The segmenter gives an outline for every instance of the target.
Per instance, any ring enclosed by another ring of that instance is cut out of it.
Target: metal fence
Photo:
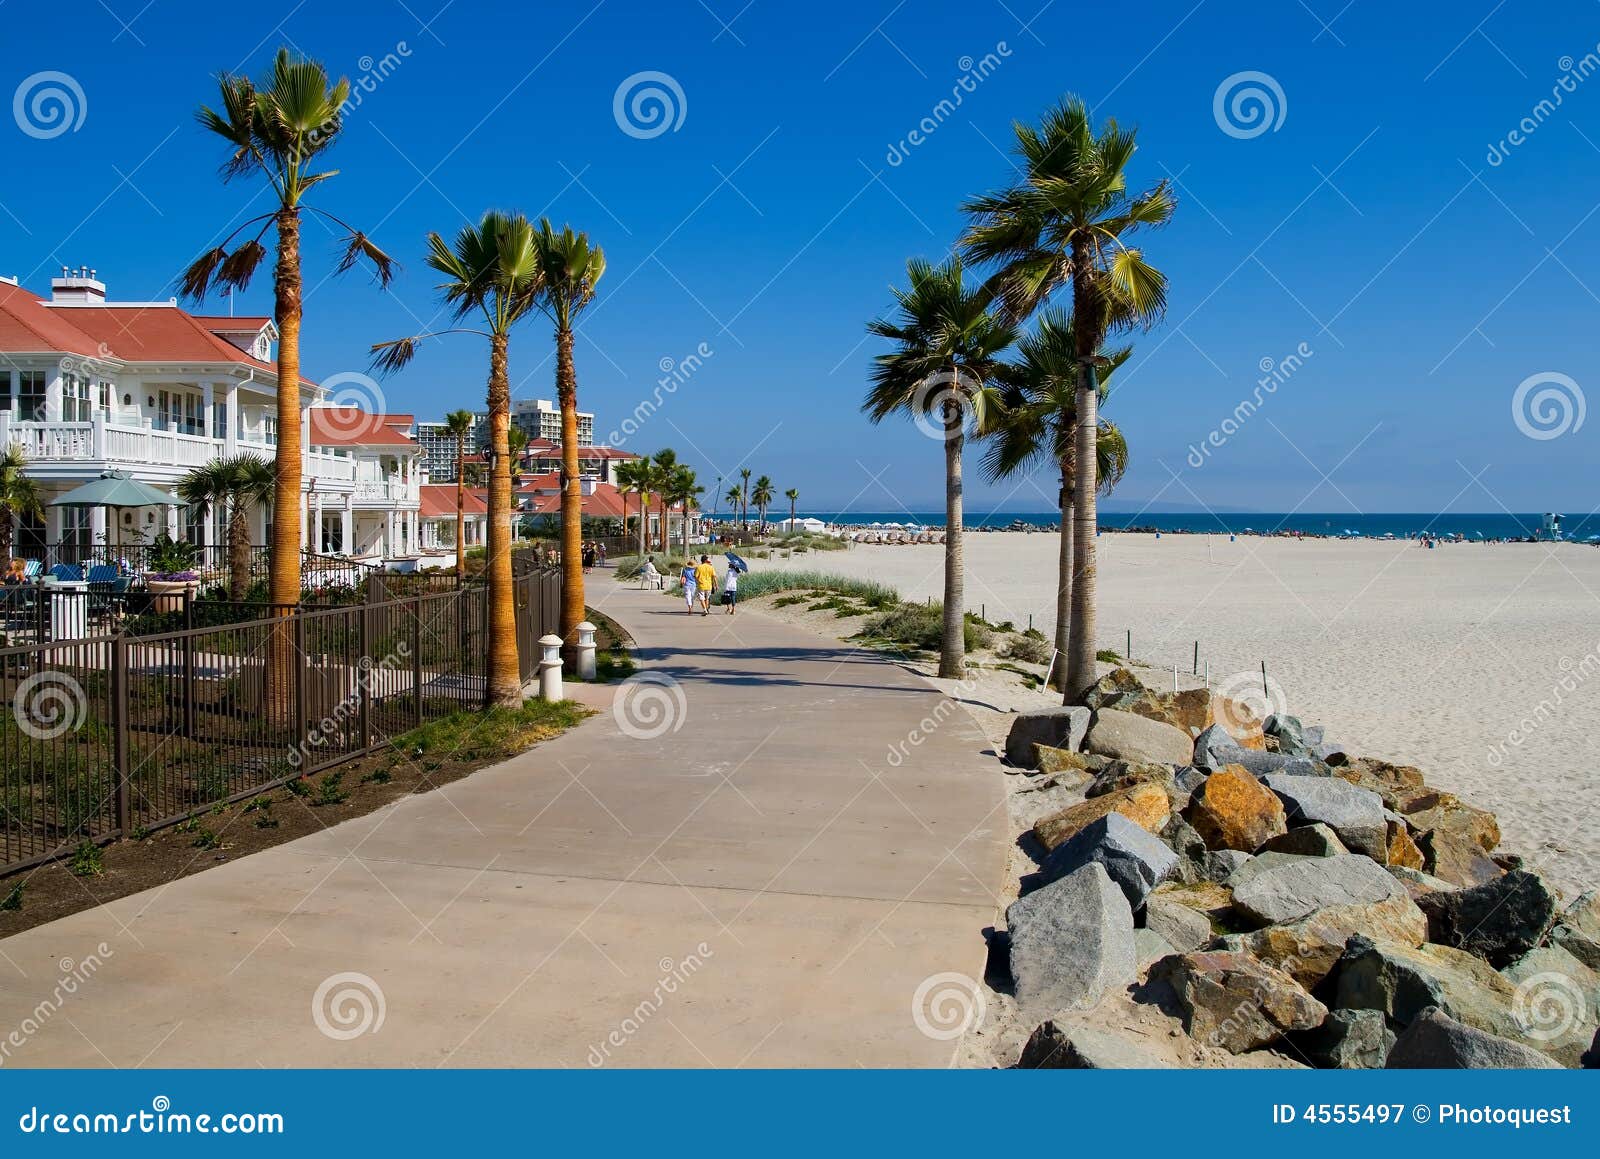
[[[487,588],[470,587],[346,607],[256,608],[258,618],[140,635],[122,632],[0,648],[0,690],[9,708],[0,719],[0,875],[63,855],[85,840],[105,841],[179,822],[214,804],[236,800],[381,749],[428,720],[488,703],[489,606]],[[544,569],[519,577],[514,584],[517,639],[524,683],[537,673],[539,637],[559,631],[560,574]]]

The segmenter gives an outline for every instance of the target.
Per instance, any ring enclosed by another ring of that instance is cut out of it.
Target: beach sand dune
[[[1262,661],[1284,708],[1322,725],[1353,752],[1418,765],[1434,783],[1498,813],[1508,849],[1524,856],[1568,894],[1600,884],[1600,822],[1592,808],[1600,796],[1600,550],[1573,544],[1446,545],[1430,550],[1414,543],[1184,535],[1104,534],[1099,538],[1099,646],[1122,652],[1130,629],[1134,656],[1143,663],[1189,672],[1197,639],[1214,686],[1260,694]],[[1052,534],[970,534],[966,544],[968,608],[996,620],[1053,631],[1056,539]],[[941,597],[942,547],[867,546],[756,563],[868,577],[889,584],[909,600]]]

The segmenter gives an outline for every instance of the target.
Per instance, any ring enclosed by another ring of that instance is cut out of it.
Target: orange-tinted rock
[[[1422,834],[1417,843],[1424,857],[1424,869],[1430,874],[1461,887],[1472,887],[1493,881],[1503,874],[1503,870],[1485,854],[1476,842],[1456,836],[1444,831],[1434,830]]]
[[[1373,758],[1358,758],[1334,769],[1334,775],[1360,787],[1377,792],[1383,797],[1387,807],[1394,809],[1399,794],[1409,794],[1425,789],[1423,774],[1416,767],[1397,765]]]
[[[1453,838],[1474,842],[1485,853],[1490,853],[1498,846],[1501,836],[1497,821],[1493,814],[1465,803],[1451,793],[1425,787],[1397,793],[1394,810],[1403,815],[1414,830],[1443,832]]]
[[[1389,820],[1387,824],[1387,864],[1417,870],[1423,869],[1425,864],[1423,853],[1411,836],[1406,823]]]
[[[1047,849],[1052,850],[1073,836],[1084,827],[1112,812],[1119,812],[1152,833],[1159,833],[1170,817],[1170,801],[1165,790],[1156,783],[1144,782],[1084,801],[1036,822],[1033,828],[1034,835]]]
[[[1170,724],[1194,737],[1218,722],[1242,747],[1260,750],[1264,747],[1262,723],[1248,705],[1225,697],[1211,690],[1200,688],[1160,694],[1147,692],[1139,699],[1117,704],[1118,708]]]
[[[1297,921],[1229,938],[1268,964],[1287,973],[1308,989],[1314,988],[1332,971],[1351,936],[1357,934],[1379,940],[1419,947],[1428,939],[1428,918],[1410,896],[1402,893],[1376,903],[1325,907]]]
[[[1211,849],[1231,849],[1253,853],[1272,838],[1287,832],[1285,810],[1279,798],[1240,765],[1229,765],[1212,774],[1193,795],[1184,816]]]

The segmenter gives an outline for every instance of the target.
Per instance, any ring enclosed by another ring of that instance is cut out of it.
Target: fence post
[[[127,837],[131,829],[131,800],[128,713],[129,709],[127,647],[125,634],[119,630],[113,635],[111,645],[111,708],[113,729],[114,799],[117,826],[123,837]]]
[[[304,613],[297,607],[292,613],[293,625],[296,719],[298,734],[295,744],[301,747],[305,759],[301,765],[302,773],[309,771],[312,763],[309,740],[310,736],[309,698],[307,685],[311,669],[310,659],[307,653]]]
[[[421,617],[422,597],[418,596],[412,600],[412,627],[411,636],[413,695],[413,710],[415,725],[419,728],[423,721],[422,665],[421,650]]]
[[[195,724],[195,645],[193,635],[185,634],[183,644],[183,735],[188,739],[194,739],[196,731]],[[187,634],[194,629],[194,611],[195,589],[186,586],[184,594],[184,629]]]
[[[483,690],[482,708],[486,710],[490,707],[490,691],[488,649],[490,629],[490,604],[486,587],[479,596],[481,612],[481,634],[479,638],[483,645],[478,651],[482,666],[482,686]],[[464,632],[465,630],[468,589],[457,588],[457,599],[460,604]],[[513,608],[517,611],[516,594],[517,584],[513,586]],[[514,642],[518,637],[518,633],[513,631]],[[525,591],[527,583],[519,581]]]
[[[360,654],[358,667],[361,674],[358,679],[359,726],[361,731],[360,751],[364,752],[369,748],[371,741],[370,713],[372,693],[372,683],[377,677],[377,668],[371,653],[370,628],[370,607],[364,603],[358,610],[358,646]]]

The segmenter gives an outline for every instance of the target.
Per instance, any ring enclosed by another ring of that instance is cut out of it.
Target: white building
[[[415,559],[421,552],[419,519],[421,487],[426,473],[423,450],[412,435],[416,420],[410,414],[372,414],[353,408],[316,405],[306,411],[304,445],[313,455],[326,454],[351,463],[353,487],[326,489],[315,479],[307,487],[308,528],[315,534],[302,540],[317,554],[345,556],[378,565],[390,565]]]
[[[562,429],[560,407],[548,400],[514,400],[511,422],[522,429],[530,439],[543,439],[558,445],[562,442]],[[593,446],[594,414],[586,412],[577,412],[578,444],[582,447]]]
[[[189,470],[219,457],[249,450],[270,459],[276,452],[278,374],[274,359],[275,327],[270,317],[216,317],[189,314],[173,301],[113,303],[93,270],[80,269],[52,279],[49,300],[0,278],[0,446],[20,444],[45,500],[115,469],[156,486],[170,488]],[[299,512],[303,543],[370,557],[415,554],[419,449],[386,423],[381,444],[368,446],[320,423],[315,432],[307,415],[303,494]],[[223,512],[197,522],[186,509],[124,511],[116,535],[109,535],[104,509],[81,511],[46,507],[45,518],[19,521],[16,548],[26,557],[51,546],[86,553],[109,542],[145,543],[164,531],[208,546],[224,543]],[[251,514],[252,542],[268,543],[272,513],[264,507]],[[322,396],[316,384],[303,378],[297,386],[302,413]],[[353,427],[357,440],[367,428]]]

